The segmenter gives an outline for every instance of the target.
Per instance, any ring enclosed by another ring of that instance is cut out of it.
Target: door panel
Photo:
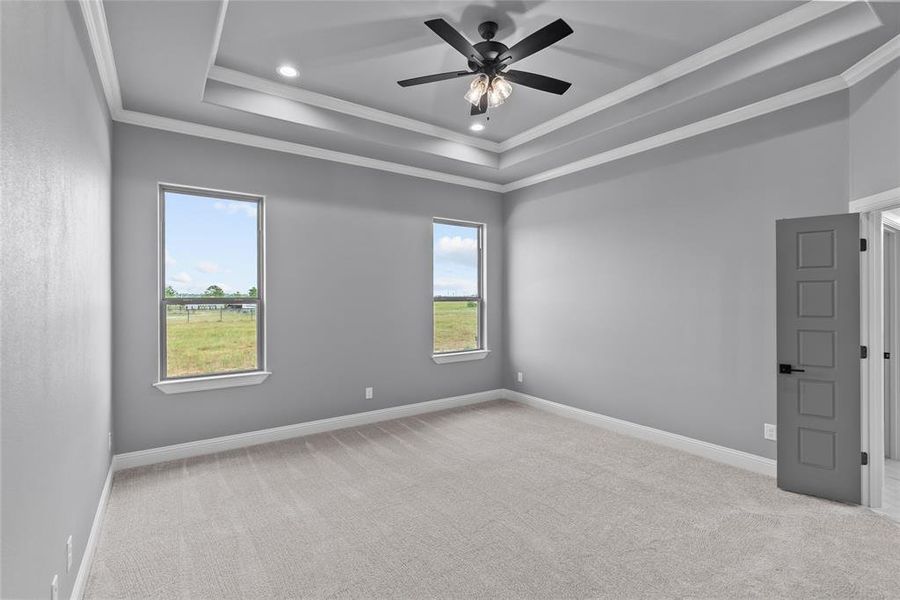
[[[859,503],[861,491],[860,379],[859,214],[840,215],[781,220],[776,225],[777,274],[778,414],[778,486],[783,489],[851,503]]]

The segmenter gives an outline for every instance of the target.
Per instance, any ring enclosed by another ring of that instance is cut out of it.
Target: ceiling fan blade
[[[570,87],[571,83],[550,77],[523,71],[513,70],[504,72],[500,74],[511,82],[536,89],[542,91],[560,95],[564,94]]]
[[[484,56],[468,41],[459,32],[443,19],[433,19],[425,22],[425,25],[433,31],[446,42],[467,58],[475,62],[480,66],[484,63]]]
[[[403,80],[396,82],[402,87],[406,87],[452,79],[471,74],[469,71],[456,71],[454,72],[449,72],[424,76]]]
[[[488,101],[487,92],[481,96],[480,101],[478,106],[471,105],[470,115],[475,116],[483,114],[487,112],[488,105]]]
[[[546,48],[573,33],[572,28],[562,19],[558,19],[552,23],[524,38],[498,57],[498,62],[506,65],[511,64]]]

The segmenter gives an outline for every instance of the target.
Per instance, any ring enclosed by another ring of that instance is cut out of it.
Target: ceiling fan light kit
[[[488,107],[492,108],[502,105],[512,92],[512,87],[504,77],[498,75],[493,78],[488,90]]]
[[[489,79],[487,75],[483,73],[479,73],[471,82],[469,88],[464,97],[469,102],[476,107],[480,102],[481,98],[488,90],[488,85]]]
[[[555,78],[523,71],[508,70],[509,65],[548,47],[571,34],[573,30],[560,18],[510,47],[492,40],[498,29],[497,22],[485,21],[478,26],[478,33],[484,40],[473,45],[443,19],[434,19],[424,23],[428,27],[467,59],[468,71],[456,71],[431,75],[398,81],[400,87],[405,87],[475,75],[464,97],[471,105],[470,115],[482,115],[489,109],[502,105],[512,93],[511,82],[542,91],[562,95],[572,84]]]

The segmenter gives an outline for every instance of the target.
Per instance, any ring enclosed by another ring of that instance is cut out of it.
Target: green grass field
[[[171,306],[167,314],[167,377],[176,377],[253,370],[257,368],[257,342],[255,314],[224,309],[187,311],[178,306]],[[477,304],[465,301],[434,302],[434,353],[477,349],[478,312]]]
[[[167,317],[167,376],[171,377],[253,370],[257,367],[257,343],[255,314],[229,310],[203,310],[187,311],[177,307],[170,307]]]
[[[478,311],[476,303],[465,301],[445,301],[441,302],[434,302],[434,353],[469,350],[478,349],[477,333],[478,329]]]

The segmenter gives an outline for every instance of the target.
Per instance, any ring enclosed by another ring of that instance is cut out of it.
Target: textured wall
[[[59,574],[60,598],[69,597],[109,465],[111,328],[110,323],[110,126],[77,5],[58,2],[2,2],[2,202],[0,206],[0,307],[0,397],[2,404],[2,598],[48,598],[52,575]],[[73,535],[74,568],[66,574],[65,539]]]
[[[506,294],[509,299],[505,331],[509,361],[505,386],[551,400],[672,432],[773,458],[776,445],[763,439],[763,422],[774,423],[776,406],[775,305],[775,219],[846,212],[848,195],[847,92],[841,93],[562,179],[518,191],[506,197]],[[525,373],[525,384],[516,384],[511,374],[518,369]]]
[[[502,203],[498,194],[133,126],[116,124],[113,193],[114,369],[116,452],[125,452],[497,388],[501,380],[501,301]],[[166,396],[151,386],[157,380],[157,185],[158,181],[266,195],[268,369],[273,373],[262,385]],[[488,342],[492,353],[482,361],[437,365],[431,359],[432,216],[486,222]],[[365,386],[376,388],[373,401],[362,398]]]
[[[900,186],[900,58],[851,88],[850,93],[850,171],[851,199],[861,198]]]

